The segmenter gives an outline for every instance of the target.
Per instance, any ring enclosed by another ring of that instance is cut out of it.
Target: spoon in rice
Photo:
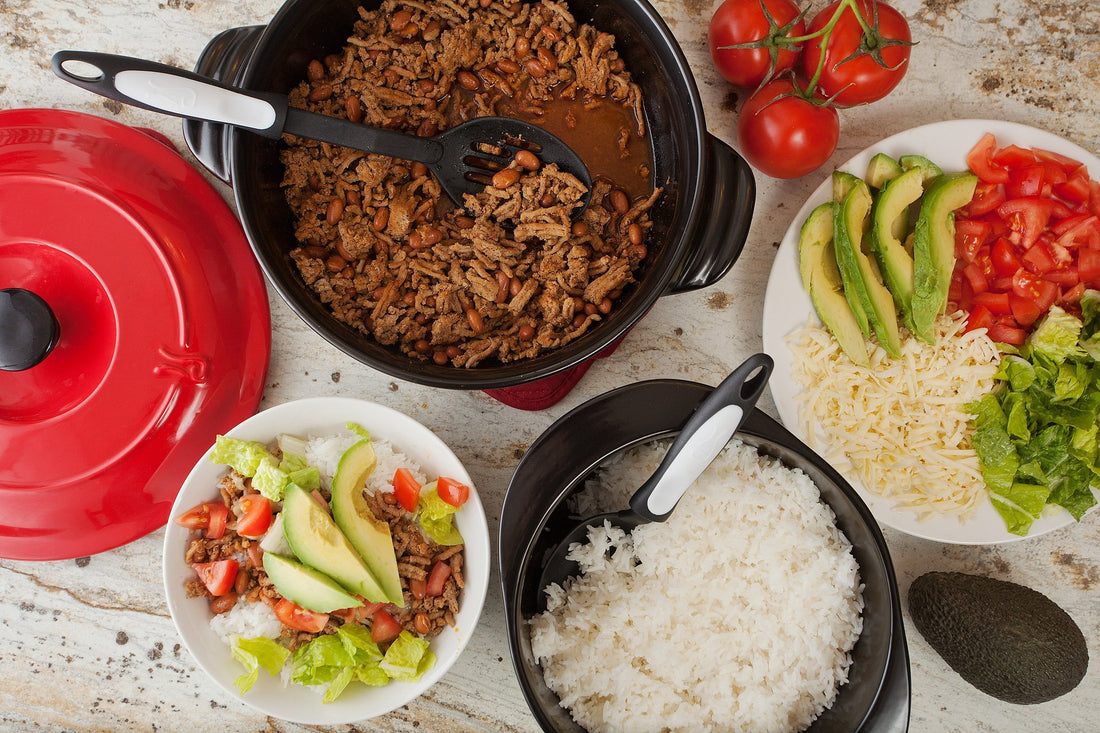
[[[509,168],[518,153],[533,153],[540,165],[556,163],[560,170],[576,176],[586,191],[574,204],[570,215],[575,220],[589,204],[592,179],[583,161],[567,144],[541,127],[517,119],[501,117],[477,117],[433,137],[419,137],[291,107],[285,94],[244,90],[178,68],[146,60],[98,52],[59,51],[52,58],[53,71],[62,79],[82,88],[132,106],[189,119],[233,125],[278,140],[284,133],[425,164],[454,203],[464,205],[464,194],[477,194],[491,184],[504,188],[517,177],[495,179],[497,173]]]
[[[540,590],[554,583],[562,585],[568,577],[578,575],[579,565],[568,557],[572,547],[587,542],[589,529],[609,522],[628,533],[641,524],[666,520],[685,493],[717,456],[740,426],[746,414],[751,411],[764,389],[773,367],[773,360],[764,353],[753,355],[737,368],[702,401],[686,422],[653,475],[632,496],[627,510],[601,514],[585,519],[570,530],[547,557],[540,578]]]

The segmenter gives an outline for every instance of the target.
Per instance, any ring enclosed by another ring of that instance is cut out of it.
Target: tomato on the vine
[[[798,48],[789,46],[782,47],[766,42],[771,33],[786,29],[786,36],[803,35],[806,23],[800,18],[800,9],[793,0],[725,0],[717,9],[711,19],[708,30],[708,43],[712,60],[719,73],[731,84],[753,89],[769,77],[793,67],[798,57]],[[762,41],[759,48],[727,48],[734,45],[749,44]],[[765,6],[775,24],[770,23],[764,11]]]
[[[767,175],[778,178],[795,178],[808,174],[822,165],[833,154],[839,139],[839,118],[836,108],[818,105],[800,96],[788,78],[767,83],[749,98],[741,111],[738,123],[738,138],[742,155],[754,166]]]
[[[876,0],[856,0],[856,4],[868,25],[874,30],[874,19],[877,11],[877,31],[868,35],[850,7],[841,13],[825,44],[825,57],[816,89],[822,97],[844,106],[874,102],[884,97],[899,84],[906,72],[910,55],[911,30],[904,17],[892,7]],[[801,73],[808,79],[813,79],[822,57],[822,40],[818,38],[805,43],[800,58]],[[807,34],[821,31],[832,19],[841,1],[836,0],[818,13],[811,22]]]

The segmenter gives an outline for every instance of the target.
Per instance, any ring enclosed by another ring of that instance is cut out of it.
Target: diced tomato
[[[1024,270],[1020,270],[1013,277],[1012,291],[1021,297],[1031,299],[1037,303],[1043,312],[1049,309],[1059,295],[1059,290],[1057,285],[1047,280],[1040,279]]]
[[[1054,269],[1055,263],[1051,253],[1043,242],[1039,241],[1026,251],[1021,258],[1024,266],[1033,273],[1042,274]]]
[[[448,477],[439,477],[437,481],[437,491],[440,498],[445,502],[453,506],[458,507],[462,506],[468,499],[470,494],[470,487]]]
[[[1007,315],[1012,313],[1009,300],[1009,293],[1004,293],[985,292],[981,293],[976,293],[973,297],[973,302],[975,306],[983,306],[995,315]]]
[[[977,262],[972,262],[965,267],[962,272],[964,277],[969,284],[971,292],[974,296],[984,293],[988,290],[988,281],[981,265]]]
[[[1053,204],[1051,200],[1038,197],[1028,197],[1007,200],[997,208],[997,214],[1006,220],[1012,233],[1010,239],[1024,249],[1029,248],[1038,238],[1046,227],[1053,209]]]
[[[1069,228],[1061,232],[1057,240],[1058,244],[1067,247],[1077,245],[1086,245],[1092,247],[1100,247],[1100,220],[1094,215],[1090,215],[1079,221]]]
[[[962,278],[962,271],[957,267],[953,272],[948,291],[948,301],[960,308],[968,310],[969,302],[969,296],[967,296],[967,305],[963,305]]]
[[[1003,187],[995,183],[978,182],[971,200],[966,209],[967,214],[972,217],[980,217],[996,209],[1006,198]]]
[[[1043,279],[1054,283],[1063,289],[1075,286],[1079,281],[1079,272],[1077,264],[1061,268],[1057,268],[1043,274]]]
[[[1081,248],[1077,251],[1078,261],[1078,273],[1080,281],[1089,285],[1100,286],[1100,249],[1096,249],[1089,247]]]
[[[1020,147],[1014,144],[1010,144],[1002,148],[994,150],[991,155],[991,160],[995,163],[1005,168],[1018,168],[1030,165],[1036,163],[1038,159],[1036,155],[1032,150]]]
[[[990,238],[992,231],[992,226],[986,222],[978,220],[961,220],[956,223],[955,229],[956,253],[958,257],[969,263],[975,260],[980,249]]]
[[[1083,164],[1079,161],[1064,155],[1051,151],[1039,148],[1031,148],[1032,152],[1038,160],[1053,162],[1061,166],[1067,174],[1071,174],[1081,168]]]
[[[1063,291],[1059,300],[1063,307],[1073,307],[1077,305],[1086,288],[1084,283],[1078,283],[1072,287]]]
[[[370,602],[361,596],[357,596],[363,605],[332,611],[332,615],[335,615],[347,621],[361,622],[368,619],[372,618],[375,613],[386,604],[383,602]]]
[[[993,325],[994,321],[994,316],[985,306],[977,305],[970,309],[967,321],[967,331],[983,328],[987,329]]]
[[[201,503],[181,515],[175,520],[179,525],[191,530],[205,529],[205,537],[212,539],[220,539],[224,534],[228,517],[228,509],[222,501]]]
[[[1064,182],[1059,184],[1055,184],[1053,188],[1053,193],[1062,199],[1075,206],[1079,206],[1088,202],[1090,193],[1089,184],[1089,178],[1087,172],[1075,172]]]
[[[436,597],[442,594],[445,583],[447,579],[451,574],[451,568],[448,562],[442,561],[437,561],[433,567],[427,580],[426,589],[426,595],[429,597]]]
[[[237,533],[247,537],[259,537],[267,531],[272,522],[271,503],[267,498],[259,494],[247,494],[240,499],[241,516],[237,520]]]
[[[988,183],[1005,183],[1008,179],[1008,171],[993,160],[993,155],[996,149],[996,137],[991,133],[986,133],[970,151],[967,156],[967,164],[970,170],[978,176],[981,181]]]
[[[409,512],[415,512],[419,499],[421,487],[408,468],[397,468],[393,480],[394,492],[398,502]]]
[[[1088,205],[1088,210],[1094,214],[1100,216],[1100,181],[1094,180],[1089,180],[1090,193]]]
[[[1040,164],[1034,164],[1023,167],[1009,169],[1009,179],[1004,185],[1006,198],[1036,197],[1042,194],[1045,181],[1045,168]]]
[[[1081,213],[1073,214],[1069,216],[1050,223],[1050,229],[1053,234],[1058,237],[1073,229],[1077,226],[1091,217],[1092,215],[1086,211]]]
[[[211,594],[215,596],[220,596],[225,594],[233,588],[239,567],[238,561],[230,559],[204,563],[197,563],[190,565]]]
[[[316,633],[324,630],[329,618],[329,614],[316,612],[302,607],[283,597],[274,607],[274,611],[278,619],[286,626],[294,629],[311,633]]]
[[[1008,240],[1002,237],[994,242],[991,253],[991,260],[995,274],[1001,277],[1010,276],[1022,267],[1023,263],[1017,254],[1014,245]]]
[[[390,614],[383,610],[378,610],[372,618],[371,638],[376,643],[385,643],[391,641],[399,636],[403,628]]]
[[[987,334],[991,340],[995,342],[1013,345],[1021,345],[1025,342],[1027,334],[1023,329],[1009,326],[1000,323],[996,323],[989,327]]]
[[[1033,299],[1023,298],[1013,292],[1007,294],[1013,316],[1019,326],[1026,327],[1032,325],[1043,313]]]

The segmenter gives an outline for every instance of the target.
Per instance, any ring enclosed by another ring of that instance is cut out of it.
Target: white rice
[[[402,467],[409,469],[418,482],[423,485],[427,480],[418,464],[404,454],[396,450],[391,443],[372,437],[372,442],[378,464],[368,477],[367,486],[371,492],[389,492],[393,490],[392,482],[395,471]],[[322,484],[326,489],[331,487],[331,482],[341,457],[348,448],[362,438],[350,432],[329,436],[311,437],[307,440],[307,464],[317,467],[320,472]]]
[[[234,605],[230,611],[213,616],[210,622],[211,628],[225,644],[230,645],[234,637],[239,635],[245,638],[267,637],[273,639],[279,639],[282,626],[271,607],[264,603],[239,602]]]
[[[608,524],[590,531],[588,544],[576,546],[570,556],[581,565],[581,576],[547,589],[547,611],[531,620],[532,651],[542,664],[545,680],[579,724],[591,731],[803,731],[835,699],[838,687],[847,680],[851,650],[862,631],[862,590],[851,546],[808,476],[733,440],[681,501],[667,522],[641,525],[631,536]],[[589,511],[625,509],[629,497],[653,471],[667,449],[667,443],[640,446],[605,468],[586,489]]]

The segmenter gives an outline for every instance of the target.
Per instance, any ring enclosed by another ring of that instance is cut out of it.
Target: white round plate
[[[183,642],[200,666],[227,694],[270,716],[306,725],[336,725],[362,721],[387,713],[413,700],[440,679],[456,660],[472,636],[487,594],[490,566],[488,529],[484,510],[469,475],[457,457],[434,433],[404,414],[370,402],[347,398],[325,397],[291,401],[256,414],[226,433],[233,437],[269,443],[281,432],[304,437],[343,433],[347,422],[359,423],[377,439],[385,440],[419,464],[430,477],[445,475],[472,486],[469,499],[454,517],[465,542],[464,587],[455,627],[446,629],[431,641],[430,649],[436,656],[436,664],[415,683],[393,682],[383,687],[369,687],[353,682],[336,701],[323,705],[324,685],[309,687],[284,683],[262,670],[254,687],[241,697],[233,682],[245,669],[232,658],[229,647],[211,630],[209,605],[204,598],[187,598],[183,583],[195,574],[183,560],[189,532],[170,520],[165,533],[163,575],[169,610]],[[205,454],[188,476],[172,508],[171,518],[217,495],[216,483],[226,468],[210,461]]]
[[[781,243],[772,267],[766,291],[763,318],[763,347],[776,363],[769,386],[782,421],[787,428],[805,443],[807,438],[798,418],[798,395],[801,389],[793,376],[793,355],[786,341],[787,335],[810,323],[820,323],[799,275],[798,237],[801,226],[813,208],[831,198],[831,180],[827,177],[796,214]],[[1051,133],[1024,125],[1000,121],[969,119],[934,123],[914,128],[887,138],[869,147],[843,164],[840,169],[863,177],[872,155],[881,152],[896,158],[906,154],[924,155],[948,172],[966,170],[965,156],[985,132],[994,133],[999,148],[1009,144],[1041,148],[1069,156],[1086,164],[1093,175],[1100,175],[1100,160],[1084,149]],[[849,466],[836,466],[862,497],[881,524],[915,536],[946,543],[973,544],[1004,543],[1037,536],[1074,522],[1072,515],[1058,506],[1048,506],[1042,517],[1035,521],[1026,537],[1009,533],[1002,519],[989,502],[978,508],[975,515],[964,521],[952,515],[921,519],[911,510],[896,507],[892,501],[871,493],[860,482]]]

